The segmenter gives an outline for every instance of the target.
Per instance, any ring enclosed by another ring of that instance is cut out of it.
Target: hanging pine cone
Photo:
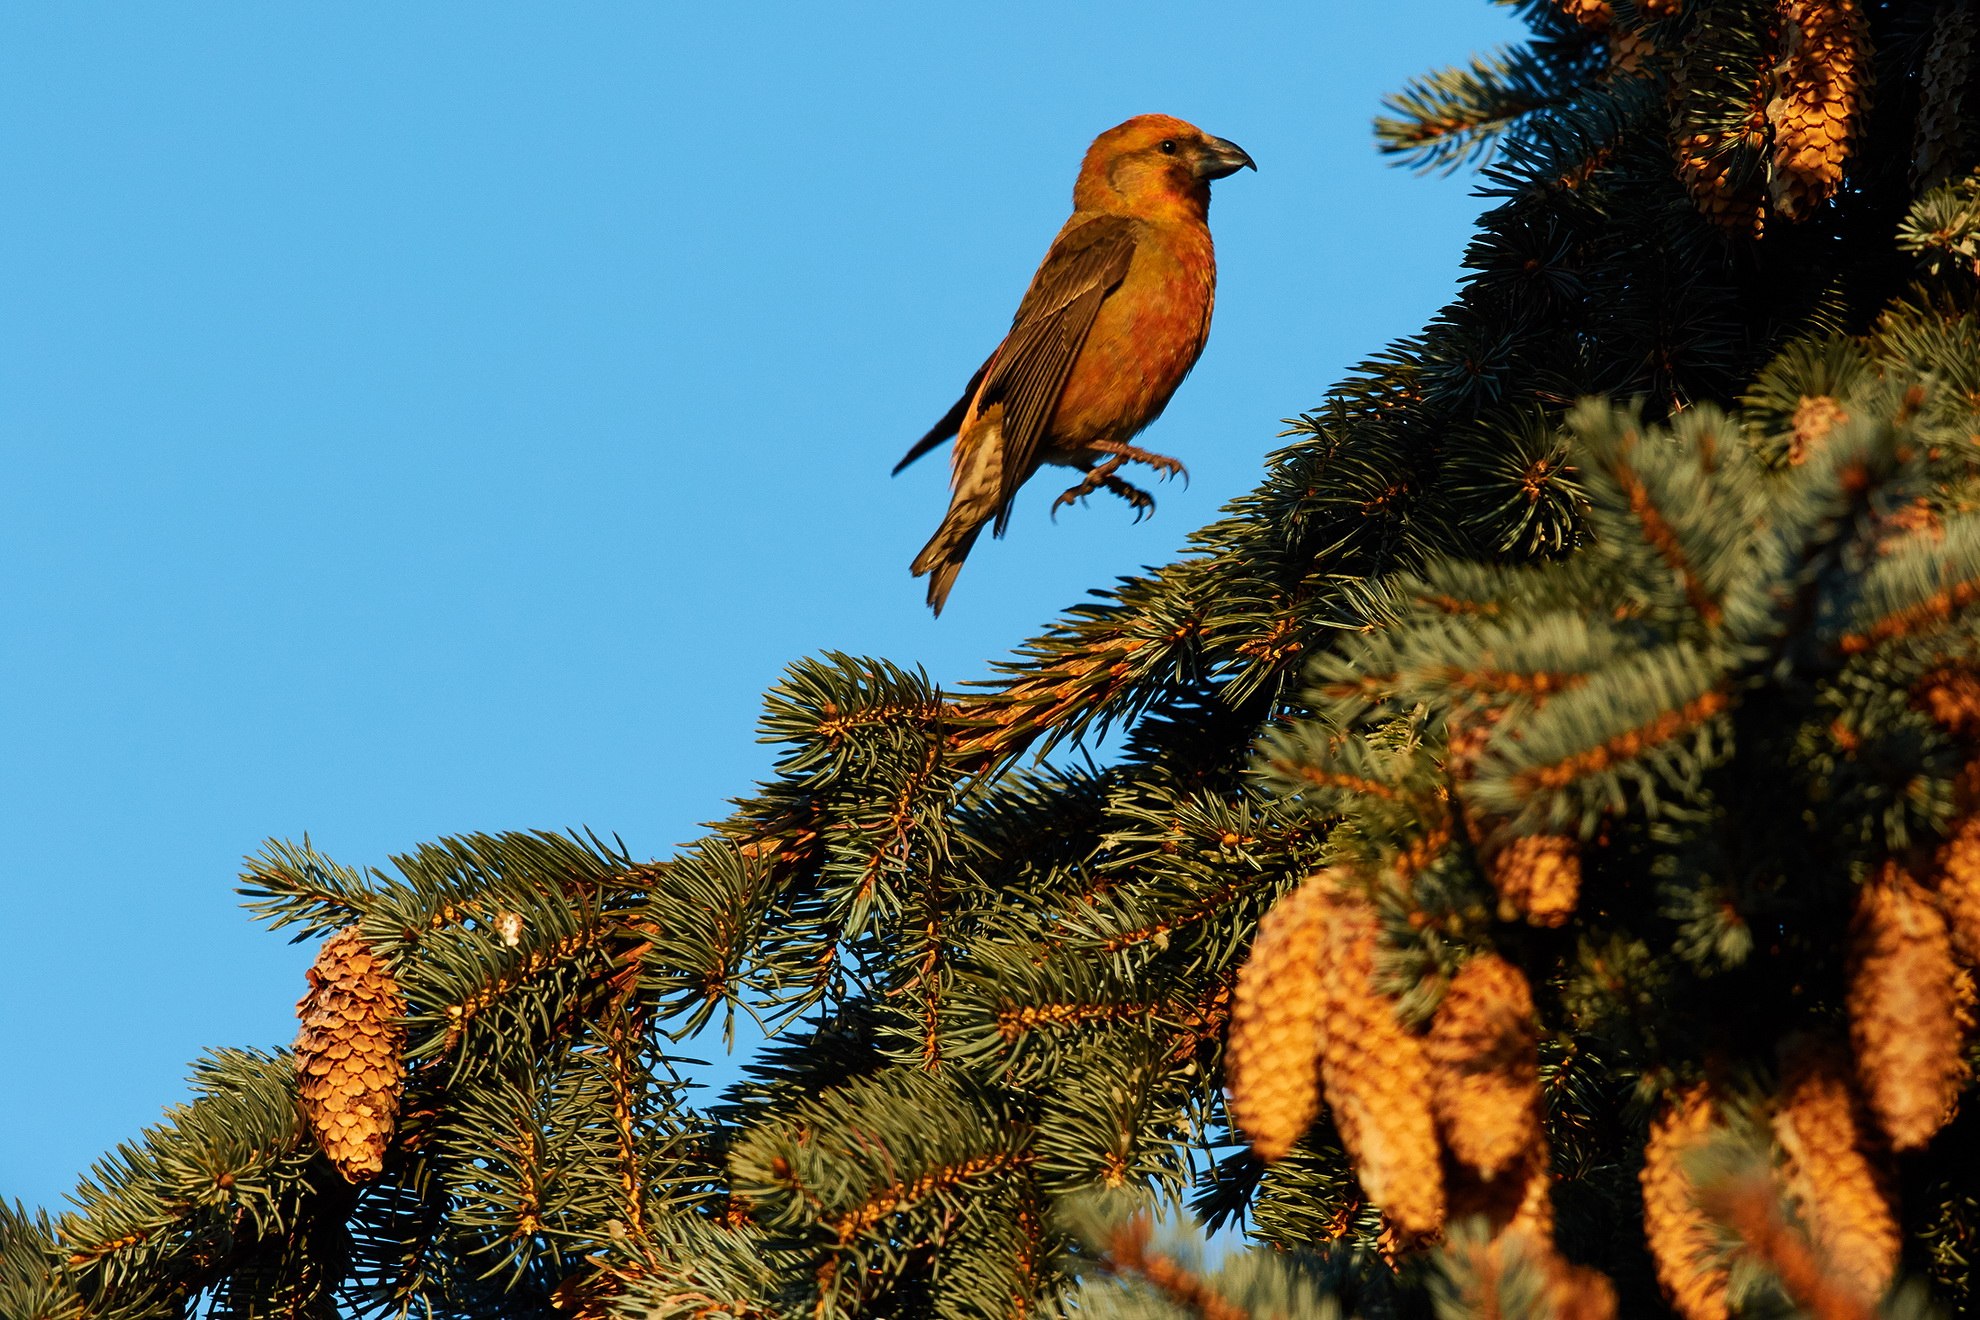
[[[1432,1104],[1444,1140],[1453,1155],[1486,1180],[1494,1179],[1544,1142],[1541,1130],[1536,1026],[1530,989],[1522,972],[1496,954],[1473,956],[1457,973],[1435,1015],[1424,1044],[1432,1067]]]
[[[1969,967],[1980,967],[1980,813],[1966,815],[1957,822],[1950,838],[1939,850],[1935,897],[1957,956]]]
[[[1779,91],[1767,107],[1767,118],[1773,129],[1773,154],[1770,184],[1775,210],[1791,219],[1801,218],[1836,192],[1864,110],[1870,74],[1867,27],[1860,0],[1780,0],[1785,51],[1777,74]]]
[[[1564,14],[1586,27],[1596,31],[1604,31],[1609,27],[1613,17],[1612,7],[1609,0],[1558,0],[1559,7]]]
[[[1656,45],[1645,32],[1634,30],[1615,29],[1609,34],[1609,72],[1616,77],[1630,77],[1646,73],[1649,61],[1656,54]]]
[[[1754,239],[1763,233],[1767,207],[1762,183],[1767,132],[1767,98],[1771,80],[1771,59],[1755,38],[1753,46],[1727,50],[1713,43],[1727,35],[1713,24],[1700,24],[1680,44],[1671,79],[1671,147],[1676,173],[1702,215],[1727,232]],[[1745,114],[1734,122],[1726,122],[1724,103],[1743,94],[1747,100]]]
[[[1324,1095],[1363,1189],[1405,1241],[1429,1237],[1440,1229],[1446,1215],[1441,1153],[1431,1112],[1429,1067],[1421,1040],[1398,1025],[1391,1001],[1372,985],[1377,936],[1375,913],[1363,903],[1337,905],[1331,910],[1328,949],[1331,967],[1325,981],[1327,999],[1321,1019],[1320,1075]]]
[[[1518,1235],[1551,1252],[1555,1224],[1552,1201],[1551,1153],[1543,1134],[1536,1133],[1536,1139],[1519,1153],[1513,1163],[1491,1179],[1481,1178],[1459,1161],[1450,1165],[1447,1192],[1450,1220],[1477,1217],[1483,1221],[1495,1239]]]
[[[1847,1052],[1828,1043],[1803,1040],[1790,1049],[1772,1128],[1784,1158],[1782,1179],[1830,1274],[1853,1289],[1864,1303],[1880,1300],[1894,1279],[1901,1243],[1889,1170],[1854,1089]]]
[[[1936,722],[1953,733],[1969,738],[1980,731],[1980,676],[1966,670],[1948,669],[1931,673],[1916,689],[1917,700]],[[1980,773],[1969,774],[1970,779],[1980,782]]]
[[[1553,1320],[1614,1320],[1618,1314],[1618,1297],[1613,1283],[1608,1277],[1589,1267],[1572,1264],[1556,1253],[1546,1258],[1546,1296],[1553,1309]]]
[[[1646,1240],[1661,1284],[1673,1307],[1686,1320],[1725,1320],[1729,1315],[1727,1267],[1716,1252],[1717,1232],[1697,1201],[1697,1190],[1682,1165],[1685,1155],[1709,1137],[1719,1120],[1709,1089],[1702,1082],[1670,1097],[1650,1127],[1640,1179],[1643,1197]]]
[[[347,1180],[357,1184],[379,1175],[396,1122],[404,1073],[403,1053],[405,1005],[387,965],[370,948],[354,925],[325,942],[308,974],[309,990],[297,1006],[301,1027],[295,1046],[299,1094],[304,1112],[326,1155]]]
[[[1499,917],[1503,920],[1523,919],[1533,925],[1547,927],[1562,926],[1573,913],[1578,900],[1582,866],[1577,842],[1568,836],[1535,835],[1515,837],[1492,852],[1486,865],[1499,899]]]
[[[1944,180],[1962,166],[1967,155],[1967,138],[1963,108],[1973,71],[1975,24],[1972,0],[1947,0],[1938,7],[1932,40],[1920,73],[1919,108],[1915,127],[1912,172],[1913,184],[1921,190]]]
[[[1899,1150],[1922,1148],[1949,1118],[1964,1076],[1959,975],[1946,922],[1927,893],[1892,863],[1886,865],[1875,880],[1861,888],[1851,934],[1848,1011],[1858,1079],[1870,1108],[1890,1143]]]
[[[1322,871],[1276,901],[1261,923],[1258,935],[1237,979],[1225,1059],[1232,1116],[1259,1156],[1269,1161],[1282,1157],[1310,1125],[1319,1108],[1318,1077],[1321,1017],[1325,1004],[1323,977],[1332,974],[1323,961],[1335,873]]]
[[[1799,466],[1821,447],[1835,427],[1847,421],[1847,414],[1836,399],[1828,395],[1804,396],[1799,399],[1791,420],[1791,437],[1786,454],[1786,460],[1790,466]]]

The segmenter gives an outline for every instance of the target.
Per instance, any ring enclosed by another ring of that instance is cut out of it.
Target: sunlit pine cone
[[[1933,672],[1915,690],[1916,700],[1936,722],[1951,732],[1968,738],[1980,733],[1980,676],[1963,669],[1948,669]],[[1969,778],[1980,782],[1980,774],[1971,774]],[[1980,806],[1980,801],[1969,805]]]
[[[1553,1308],[1553,1320],[1616,1320],[1618,1313],[1618,1298],[1613,1282],[1597,1270],[1569,1262],[1556,1253],[1548,1257],[1546,1264],[1546,1295]]]
[[[395,1128],[404,1074],[403,1054],[405,1005],[386,962],[372,951],[355,926],[349,926],[324,943],[307,975],[310,988],[297,1006],[301,1025],[294,1049],[301,1106],[326,1155],[348,1182],[364,1182],[381,1174],[385,1154]]]
[[[1881,1130],[1898,1151],[1922,1148],[1949,1118],[1965,1074],[1958,969],[1947,924],[1927,893],[1895,864],[1886,864],[1876,878],[1860,889],[1851,933],[1848,1008],[1858,1081]]]
[[[1470,958],[1456,974],[1433,1018],[1424,1046],[1432,1068],[1432,1106],[1446,1144],[1453,1156],[1486,1180],[1495,1179],[1542,1142],[1536,1024],[1531,991],[1520,970],[1495,954],[1483,953]]]
[[[1611,0],[1557,0],[1560,10],[1566,15],[1586,27],[1598,32],[1607,30],[1613,18]]]
[[[1894,1279],[1901,1243],[1887,1158],[1856,1095],[1848,1053],[1834,1045],[1804,1038],[1789,1049],[1772,1125],[1776,1141],[1784,1156],[1782,1179],[1830,1274],[1851,1286],[1864,1302],[1874,1302],[1883,1296]]]
[[[1775,210],[1791,219],[1800,219],[1838,190],[1864,106],[1870,73],[1867,26],[1860,0],[1781,0],[1785,48],[1777,74],[1779,91],[1766,109],[1773,128],[1773,157],[1770,183]]]
[[[1914,185],[1921,189],[1937,184],[1961,166],[1968,147],[1963,106],[1973,75],[1975,19],[1972,0],[1947,0],[1938,7],[1931,43],[1920,71],[1918,116],[1915,129],[1912,173]]]
[[[1710,222],[1731,233],[1750,238],[1759,238],[1765,230],[1766,206],[1756,190],[1746,185],[1740,176],[1737,163],[1708,151],[1709,138],[1701,136],[1679,145],[1677,164],[1678,174],[1687,187],[1697,208]]]
[[[1660,1283],[1673,1308],[1686,1320],[1728,1320],[1728,1270],[1716,1253],[1717,1231],[1697,1202],[1696,1189],[1682,1166],[1685,1155],[1709,1137],[1718,1125],[1717,1110],[1706,1084],[1699,1083],[1669,1097],[1650,1127],[1641,1179],[1646,1239]]]
[[[1490,853],[1486,866],[1499,900],[1499,917],[1503,920],[1521,919],[1535,926],[1556,927],[1565,924],[1577,906],[1581,877],[1581,862],[1578,844],[1572,837],[1553,835],[1514,836]]]
[[[1447,1193],[1450,1219],[1481,1218],[1496,1238],[1519,1234],[1551,1251],[1555,1224],[1551,1195],[1553,1182],[1551,1155],[1544,1133],[1536,1132],[1534,1141],[1520,1152],[1513,1163],[1489,1180],[1479,1177],[1462,1163],[1454,1161],[1450,1166]]]
[[[1945,920],[1955,953],[1969,967],[1980,967],[1980,813],[1971,813],[1957,820],[1950,837],[1938,852],[1935,896],[1938,908]]]
[[[1834,428],[1847,420],[1847,414],[1836,399],[1828,395],[1800,396],[1791,420],[1791,435],[1786,453],[1786,460],[1790,466],[1799,466],[1818,450]]]
[[[1317,1115],[1321,1018],[1326,1006],[1323,978],[1335,974],[1323,957],[1337,873],[1325,870],[1279,898],[1266,914],[1237,980],[1225,1056],[1231,1115],[1260,1157],[1269,1161],[1283,1157]]]
[[[1700,213],[1713,224],[1733,234],[1757,240],[1764,231],[1768,207],[1761,183],[1763,154],[1768,129],[1767,106],[1773,75],[1770,61],[1757,60],[1749,72],[1750,99],[1744,124],[1730,128],[1723,122],[1716,84],[1720,81],[1722,56],[1703,40],[1710,29],[1700,24],[1679,44],[1670,79],[1671,102],[1670,146],[1676,173]]]
[[[1327,1002],[1322,1016],[1320,1073],[1323,1092],[1362,1187],[1405,1242],[1425,1239],[1442,1229],[1446,1203],[1439,1143],[1430,1106],[1430,1075],[1421,1039],[1396,1022],[1393,1003],[1372,984],[1378,930],[1375,914],[1364,902],[1338,905],[1331,915],[1328,951],[1333,966],[1326,980]]]

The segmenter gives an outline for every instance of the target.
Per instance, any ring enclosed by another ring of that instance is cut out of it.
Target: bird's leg
[[[1155,500],[1147,493],[1114,474],[1126,460],[1124,456],[1116,456],[1088,470],[1082,482],[1064,492],[1055,500],[1051,511],[1055,519],[1058,507],[1081,500],[1095,490],[1104,489],[1125,499],[1136,512],[1135,522],[1154,510]]]
[[[1084,499],[1086,495],[1104,487],[1112,489],[1112,483],[1119,480],[1112,475],[1126,460],[1117,456],[1088,469],[1081,482],[1060,494],[1054,501],[1050,513],[1055,521],[1058,508]]]
[[[1153,467],[1166,478],[1172,475],[1182,475],[1186,485],[1188,480],[1187,470],[1179,460],[1120,442],[1097,440],[1088,442],[1089,449],[1116,455],[1113,466],[1124,460],[1137,462]]]

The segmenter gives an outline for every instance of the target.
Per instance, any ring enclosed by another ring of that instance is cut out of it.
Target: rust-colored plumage
[[[954,435],[951,504],[945,519],[911,566],[915,576],[929,576],[928,603],[939,614],[966,555],[986,522],[1002,535],[1018,488],[1045,462],[1069,466],[1086,473],[1053,507],[1106,488],[1142,511],[1153,499],[1115,474],[1128,461],[1147,463],[1166,475],[1183,470],[1176,460],[1132,447],[1130,439],[1159,415],[1204,348],[1214,303],[1215,261],[1207,220],[1210,181],[1254,164],[1243,150],[1171,116],[1143,114],[1101,134],[1088,149],[1074,191],[1074,213],[1062,228],[1025,294],[1008,335],[971,379],[957,403],[903,458],[896,472]]]

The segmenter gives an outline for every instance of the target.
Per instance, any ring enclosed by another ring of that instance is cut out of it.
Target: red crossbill
[[[1016,492],[1044,462],[1081,469],[1085,477],[1058,497],[1053,510],[1102,488],[1120,495],[1140,512],[1153,507],[1152,497],[1115,474],[1128,460],[1148,464],[1165,476],[1184,471],[1177,460],[1136,448],[1128,442],[1158,416],[1204,349],[1214,304],[1215,258],[1207,221],[1210,181],[1256,165],[1242,149],[1171,116],[1143,114],[1101,134],[1087,151],[1074,188],[1074,209],[1034,276],[1005,338],[972,377],[959,400],[895,467],[896,472],[954,435],[951,503],[943,522],[911,566],[914,576],[929,576],[927,600],[938,616],[964,559],[986,522],[1004,534]]]

